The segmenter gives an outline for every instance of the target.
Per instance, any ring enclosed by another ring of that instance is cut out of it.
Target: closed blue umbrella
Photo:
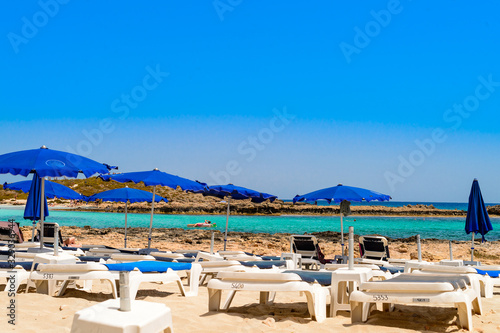
[[[44,219],[49,215],[47,201],[46,197],[44,198],[41,197],[41,190],[42,182],[40,177],[38,177],[37,173],[34,173],[32,181],[28,181],[30,184],[29,194],[27,200],[24,213],[24,218],[29,220],[36,221],[40,220],[42,215]],[[43,204],[43,209],[41,208]]]
[[[227,198],[227,207],[226,224],[224,238],[224,250],[226,250],[227,237],[228,227],[228,221],[230,213],[230,200],[234,199],[238,200],[251,199],[252,202],[259,203],[268,200],[272,202],[277,199],[277,196],[261,192],[238,186],[231,184],[226,185],[215,185],[207,187],[203,193],[204,195],[209,196],[215,196],[221,198]]]
[[[476,233],[482,234],[482,242],[484,242],[486,233],[493,229],[490,221],[486,206],[485,206],[479,185],[478,180],[474,179],[469,197],[468,207],[465,228],[466,233],[468,234],[472,233],[471,254],[471,261],[473,261],[474,243],[474,237]]]
[[[79,173],[83,173],[87,177],[97,173],[108,173],[110,169],[115,168],[105,164],[103,164],[82,156],[70,153],[49,149],[43,146],[39,149],[26,150],[0,155],[0,174],[9,173],[15,175],[21,175],[26,176],[30,173],[35,173],[40,180],[40,194],[36,196],[41,200],[46,199],[44,177],[59,177],[64,176],[76,178]],[[40,211],[41,235],[40,248],[43,248],[43,226],[46,207],[42,203]]]
[[[369,202],[374,200],[385,201],[389,201],[392,197],[381,193],[357,187],[346,186],[339,184],[338,186],[323,189],[308,193],[300,196],[298,195],[293,198],[293,202],[325,200],[329,203],[334,202],[339,203],[343,201],[343,200],[359,202],[365,201]],[[340,215],[341,219],[341,236],[342,256],[344,253],[343,221],[343,215],[341,211]]]
[[[99,199],[103,201],[118,202],[125,202],[125,225],[124,246],[126,249],[127,245],[127,210],[128,202],[132,203],[137,202],[152,202],[153,198],[152,193],[146,191],[124,187],[126,188],[115,189],[102,192],[93,195],[88,197],[87,201],[94,201]],[[155,196],[154,198],[155,202],[159,202],[163,200],[164,202],[168,202],[167,199],[160,196]]]
[[[201,193],[205,190],[205,186],[198,182],[163,172],[155,168],[154,170],[137,172],[133,172],[111,175],[102,175],[99,177],[106,181],[113,180],[123,183],[130,182],[138,183],[142,182],[147,186],[153,186],[153,192],[152,197],[155,198],[156,188],[157,185],[169,187],[175,189],[178,187],[185,191]],[[154,211],[154,202],[153,200],[151,211],[149,232],[148,241],[148,248],[150,248]]]

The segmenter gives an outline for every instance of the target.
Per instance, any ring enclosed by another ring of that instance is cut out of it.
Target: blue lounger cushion
[[[273,260],[279,260],[282,258],[279,256],[262,256],[261,259],[266,261]]]
[[[402,273],[404,272],[404,267],[387,267],[381,266],[380,269],[385,272],[386,271],[390,272],[391,274]]]
[[[327,286],[331,285],[332,273],[330,272],[307,271],[300,270],[287,270],[282,273],[294,273],[300,276],[303,281],[310,282],[310,283],[317,282],[323,286]]]
[[[154,272],[158,272],[162,273],[170,269],[177,271],[180,270],[190,270],[192,265],[189,263],[162,262],[157,261],[137,261],[139,262],[134,262],[114,264],[104,264],[109,270],[116,271],[131,271],[137,268],[143,273]]]
[[[500,271],[498,270],[485,270],[477,269],[476,267],[476,272],[477,270],[478,274],[484,275],[488,274],[487,275],[493,278],[498,278],[500,275]]]
[[[15,266],[20,266],[24,268],[26,270],[31,270],[33,262],[15,262]],[[11,269],[11,263],[7,262],[0,262],[0,269]],[[35,269],[34,267],[35,271],[39,263],[35,264]]]
[[[165,262],[172,262],[187,263],[191,263],[195,262],[195,259],[193,258],[174,259],[172,258],[162,257],[152,256],[156,259],[154,260]]]
[[[255,266],[261,269],[269,269],[273,267],[273,266],[280,267],[287,265],[285,260],[268,260],[266,261],[238,261],[243,265],[249,267],[253,267]]]

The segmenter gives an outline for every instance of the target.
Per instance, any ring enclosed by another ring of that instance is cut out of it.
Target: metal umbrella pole
[[[40,223],[41,227],[40,234],[40,250],[44,249],[43,248],[44,230],[44,206],[45,192],[45,188],[44,177],[40,177],[41,179],[41,205]]]
[[[231,196],[228,196],[227,199],[227,208],[226,223],[224,239],[224,251],[226,251],[227,236],[228,230],[228,222],[230,211],[230,202]]]
[[[344,256],[344,245],[345,247],[344,241],[343,224],[343,214],[344,213],[340,212],[341,229],[341,246],[342,250],[341,255]]]
[[[125,222],[124,239],[124,247],[127,248],[127,213],[128,199],[125,203]]]
[[[475,233],[473,232],[471,232],[471,257],[471,261],[474,261],[474,241]]]
[[[152,228],[153,222],[154,208],[155,198],[156,184],[153,188],[152,204],[150,222],[149,232],[148,241],[148,250],[151,246]]]

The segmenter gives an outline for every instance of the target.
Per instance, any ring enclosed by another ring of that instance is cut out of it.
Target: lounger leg
[[[267,304],[269,301],[269,295],[270,293],[265,291],[261,291],[263,292],[260,292],[259,300],[259,304]]]
[[[57,292],[57,296],[62,296],[66,290],[68,286],[68,284],[72,281],[70,280],[65,280],[62,284],[60,289],[58,293]]]
[[[207,274],[202,274],[202,276],[201,276],[199,284],[200,286],[203,285],[203,284],[207,278]]]
[[[176,281],[176,282],[178,286],[182,296],[186,296],[186,293],[183,285],[181,280],[180,279]]]
[[[228,295],[224,304],[222,308],[223,310],[227,310],[232,302],[236,293],[236,290],[231,290]]]
[[[481,298],[478,296],[472,300],[472,306],[475,314],[481,315],[482,313],[482,305]]]
[[[350,303],[351,307],[351,323],[356,323],[363,322],[364,320],[363,309],[364,311],[364,303],[355,301],[351,301]]]
[[[189,283],[189,292],[185,294],[187,295],[185,296],[196,296],[198,295],[199,283],[202,270],[201,265],[197,264],[193,264],[191,268],[189,276],[190,276]]]
[[[462,303],[457,303],[456,305],[458,309],[458,314],[460,325],[464,328],[470,331],[472,331],[473,328],[472,323],[471,308],[468,302],[464,302]]]
[[[112,291],[113,298],[116,299],[118,298],[118,294],[116,284],[114,280],[105,280],[108,281],[110,283]]]
[[[327,294],[325,289],[319,286],[315,285],[313,288],[314,303],[313,306],[314,306],[315,318],[317,322],[323,322],[326,318],[326,302]]]
[[[221,290],[213,289],[208,289],[209,299],[209,311],[219,311],[220,309],[220,304],[222,291]]]

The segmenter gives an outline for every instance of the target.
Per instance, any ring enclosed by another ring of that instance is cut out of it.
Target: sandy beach
[[[162,284],[146,283],[140,288],[137,299],[164,304],[171,308],[175,332],[322,332],[373,332],[377,330],[388,332],[454,332],[461,331],[456,324],[457,314],[454,308],[431,308],[407,306],[397,306],[396,311],[389,313],[378,311],[364,324],[351,325],[349,312],[341,312],[335,318],[328,318],[322,323],[310,320],[305,297],[295,293],[278,293],[273,305],[259,305],[258,293],[242,292],[237,294],[228,312],[208,312],[208,296],[206,287],[201,287],[198,297],[182,297],[174,284]],[[35,293],[33,289],[26,295],[23,286],[17,297],[19,307],[16,327],[7,324],[5,318],[0,323],[0,331],[39,332],[70,332],[74,312],[112,298],[108,284],[95,282],[91,293],[73,290],[58,298]],[[227,249],[245,250],[257,254],[278,255],[289,250],[289,234],[270,234],[230,233]],[[155,229],[153,236],[153,246],[161,250],[193,249],[210,250],[210,232],[205,230]],[[117,247],[122,245],[123,229],[101,229],[70,227],[62,227],[63,235],[75,235],[83,244],[105,244]],[[490,332],[500,330],[500,293],[496,292],[493,299],[482,299],[485,314],[472,316],[475,332]],[[448,258],[448,243],[441,240],[422,240],[423,260],[434,261]],[[486,264],[500,264],[500,245],[498,241],[476,244],[476,258]],[[392,258],[415,258],[417,251],[415,239],[390,240],[390,250]],[[316,234],[327,258],[339,253],[338,233],[329,232]],[[130,228],[128,234],[130,247],[142,247],[146,246],[147,228]],[[470,259],[469,242],[453,242],[453,254],[456,259]],[[219,234],[215,243],[215,250],[223,249]],[[3,305],[8,301],[6,293],[0,293],[0,300]],[[30,236],[30,227],[22,227],[25,237]]]

